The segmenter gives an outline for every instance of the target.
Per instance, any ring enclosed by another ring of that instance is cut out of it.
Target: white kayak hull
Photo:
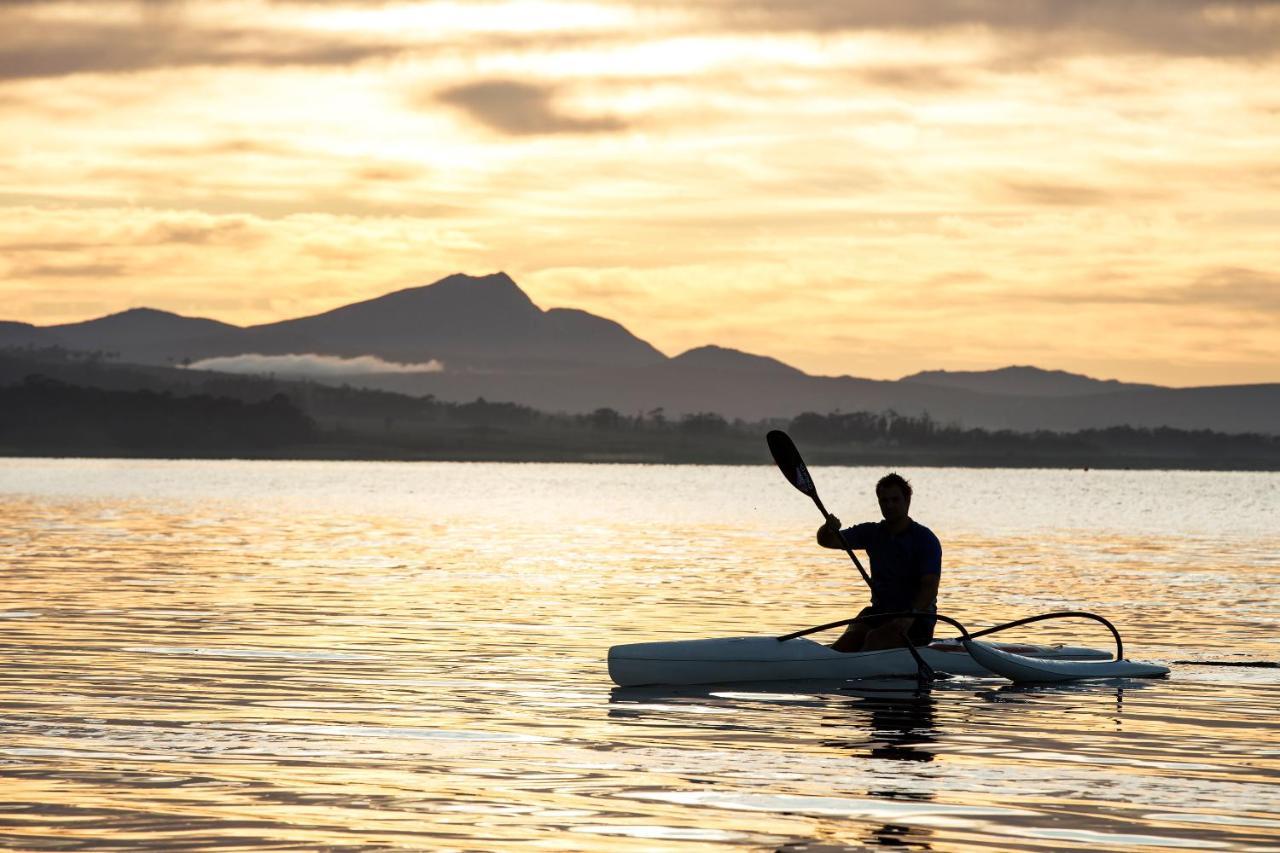
[[[969,639],[963,643],[971,659],[989,671],[1017,682],[1058,682],[1079,680],[1162,676],[1169,674],[1169,668],[1160,665],[1124,660],[1049,660],[1012,652],[989,643]]]
[[[907,648],[845,654],[803,637],[782,642],[773,637],[738,637],[694,640],[628,644],[611,647],[608,657],[609,675],[616,684],[625,687],[649,685],[685,685],[724,682],[862,679],[916,675],[917,664]],[[983,666],[957,641],[940,641],[916,650],[935,671],[961,675],[989,676],[994,673]],[[1083,647],[1019,644],[981,644],[1034,660],[1102,662],[1111,659],[1108,652]]]

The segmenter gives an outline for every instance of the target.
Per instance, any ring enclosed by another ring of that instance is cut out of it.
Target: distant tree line
[[[282,393],[255,403],[211,395],[176,396],[169,392],[108,390],[71,385],[39,375],[27,377],[22,383],[0,388],[0,446],[56,450],[92,450],[213,452],[262,449],[309,442],[317,437],[313,421]]]
[[[29,344],[20,346],[8,346],[0,348],[0,353],[13,357],[21,357],[49,364],[99,365],[119,359],[119,352],[102,350],[76,350],[57,345],[37,345]]]
[[[1205,430],[1185,430],[1168,427],[1135,427],[1127,425],[1084,429],[1072,432],[993,430],[938,423],[927,412],[917,416],[903,415],[891,410],[883,413],[858,412],[821,414],[806,411],[791,420],[789,430],[795,438],[826,444],[842,444],[992,453],[1018,451],[1064,454],[1098,451],[1202,456],[1225,453],[1236,455],[1258,454],[1269,457],[1280,455],[1280,436],[1248,433],[1228,434]]]
[[[393,423],[404,421],[422,421],[493,430],[515,430],[537,426],[565,429],[583,429],[604,433],[641,431],[704,436],[753,431],[759,425],[740,420],[730,422],[718,414],[709,412],[689,413],[669,420],[662,408],[630,415],[605,407],[578,414],[550,413],[517,403],[489,401],[482,397],[468,402],[441,401],[432,395],[413,397],[392,392],[344,386],[308,385],[305,390],[292,392],[292,396],[313,416],[331,418],[351,418],[357,415]]]

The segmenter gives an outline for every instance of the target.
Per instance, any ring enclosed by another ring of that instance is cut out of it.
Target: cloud
[[[721,0],[706,7],[718,27],[747,31],[800,31],[826,33],[849,31],[895,31],[919,34],[973,28],[1053,47],[1054,52],[1073,53],[1137,52],[1187,56],[1248,57],[1280,54],[1280,4],[1273,0],[1243,0],[1229,4],[1213,0],[936,0],[793,0],[783,3],[772,0]]]
[[[44,278],[82,278],[103,279],[118,276],[128,271],[128,266],[122,263],[100,262],[58,261],[41,262],[37,261],[19,261],[11,262],[6,273],[6,277],[31,279]]]
[[[1019,203],[1055,207],[1081,207],[1100,206],[1118,203],[1128,204],[1137,201],[1149,201],[1166,199],[1170,194],[1162,189],[1127,187],[1106,187],[1081,183],[1072,183],[1036,180],[1017,180],[1009,179],[1001,182],[998,195]]]
[[[170,215],[149,225],[143,233],[138,235],[139,241],[160,245],[177,243],[203,245],[229,245],[244,248],[260,242],[266,237],[259,223],[247,215],[216,217],[178,213]]]
[[[1003,294],[1001,299],[1075,305],[1156,305],[1207,309],[1211,307],[1257,312],[1265,314],[1280,314],[1280,276],[1254,269],[1239,267],[1222,267],[1202,273],[1190,282],[1158,288],[1135,288],[1123,275],[1119,279],[1119,285],[1112,288],[1084,288],[1051,292],[1020,291]],[[1199,316],[1195,322],[1205,322],[1206,318]]]
[[[180,145],[174,144],[137,146],[134,150],[140,157],[151,158],[190,158],[193,154],[208,157],[225,156],[234,157],[257,156],[295,159],[305,153],[299,148],[265,140],[246,137],[233,137],[207,143],[192,145]]]
[[[445,371],[443,363],[434,359],[424,363],[406,363],[389,362],[375,356],[368,355],[351,358],[314,354],[267,355],[256,354],[245,354],[234,356],[204,359],[188,365],[191,369],[250,375],[272,374],[283,377],[324,379],[377,374],[437,373]]]
[[[460,11],[447,3],[396,3],[390,0],[206,0],[199,5],[180,0],[104,0],[100,4],[62,0],[0,0],[0,80],[54,78],[81,73],[127,73],[158,69],[201,67],[349,67],[371,60],[413,57],[438,58],[443,55],[482,57],[501,53],[542,52],[652,37],[651,29],[640,33],[616,27],[523,29],[503,27],[502,3],[492,3],[491,26],[449,20]],[[317,9],[338,14],[366,8],[408,12],[415,5],[438,8],[441,25],[425,32],[377,26],[316,25]],[[627,7],[600,0],[599,9]]]
[[[915,63],[895,65],[876,65],[858,69],[855,76],[866,84],[889,89],[931,92],[960,90],[974,86],[974,81],[967,69],[940,65]]]
[[[1185,291],[1189,301],[1204,302],[1280,315],[1280,275],[1247,268],[1231,267],[1215,270],[1202,276]]]
[[[490,128],[509,135],[532,135],[605,132],[620,130],[625,125],[616,118],[606,116],[582,117],[561,112],[554,103],[555,88],[499,79],[466,84],[451,88],[437,94],[435,100],[463,110],[476,120]]]
[[[400,55],[407,46],[393,42],[290,30],[198,26],[167,18],[156,20],[145,16],[135,22],[79,20],[60,20],[55,23],[19,13],[0,14],[0,22],[7,34],[0,46],[0,79],[12,80],[61,77],[81,73],[121,73],[163,68],[207,66],[348,66],[368,59]]]
[[[493,5],[492,26],[443,28],[431,35],[315,28],[306,15],[315,9],[381,9],[395,6],[387,0],[303,0],[296,2],[221,3],[189,4],[174,0],[101,3],[107,15],[98,15],[97,4],[22,0],[0,0],[0,80],[56,77],[85,72],[121,73],[160,68],[204,66],[290,66],[347,67],[370,60],[449,54],[476,58],[511,53],[544,54],[588,43],[624,45],[681,34],[699,36],[877,33],[930,37],[938,34],[984,32],[996,38],[1014,66],[1031,67],[1051,57],[1122,53],[1246,59],[1280,55],[1280,2],[1269,0],[933,0],[713,0],[692,6],[682,0],[604,0],[582,6],[602,13],[608,25],[522,30],[517,24],[504,29],[504,10],[521,11],[521,3]],[[618,129],[615,118],[564,116],[550,107],[548,90],[516,83],[513,88],[487,90],[481,82],[453,91],[457,104],[504,133],[577,133]],[[896,88],[957,88],[965,82],[942,68],[871,69],[869,83]],[[219,10],[235,25],[220,23]],[[603,10],[617,10],[616,21]],[[630,28],[617,21],[640,22]]]

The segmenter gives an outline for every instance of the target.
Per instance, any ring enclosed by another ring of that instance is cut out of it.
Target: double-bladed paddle
[[[825,508],[819,496],[815,485],[800,454],[791,438],[784,431],[772,430],[767,433],[766,440],[775,462],[786,478],[795,488],[811,498],[825,519],[829,520],[833,517]],[[842,546],[856,567],[869,588],[871,588],[871,580],[853,551],[845,544],[842,534],[837,530],[837,535]]]

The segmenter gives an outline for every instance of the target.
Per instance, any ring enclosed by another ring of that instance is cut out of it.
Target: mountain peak
[[[140,335],[157,334],[171,334],[177,336],[199,334],[210,334],[233,330],[237,327],[221,322],[203,318],[190,317],[167,311],[143,307],[137,307],[91,320],[45,327],[56,333],[115,334],[123,333]]]
[[[464,273],[455,273],[430,284],[403,289],[353,305],[345,306],[335,311],[346,312],[356,306],[389,305],[411,310],[418,305],[437,311],[444,306],[477,310],[512,310],[522,313],[540,313],[540,310],[508,274],[501,271],[487,275],[475,276]]]
[[[521,290],[515,281],[506,273],[501,271],[484,275],[473,275],[461,272],[454,273],[424,287],[450,287],[454,286],[487,287]]]
[[[146,307],[136,307],[105,315],[94,320],[83,322],[96,322],[100,323],[108,320],[146,322],[171,320],[172,319],[192,319],[172,312]]]
[[[1014,365],[985,371],[959,371],[937,370],[924,371],[904,377],[898,382],[932,385],[995,394],[1047,397],[1067,397],[1149,387],[1155,387],[1112,380],[1100,380],[1086,375],[1028,365]]]
[[[408,288],[311,316],[251,327],[248,340],[238,343],[260,353],[307,352],[341,355],[374,355],[398,361],[424,361],[434,357],[452,366],[491,369],[502,366],[647,364],[662,360],[664,356],[614,322],[579,311],[545,311],[537,306],[509,275],[502,271],[480,276],[457,272],[430,284]]]
[[[182,316],[175,313],[147,307],[136,307],[105,316],[110,317],[126,317],[143,318],[166,317],[177,317]]]
[[[684,366],[718,370],[749,371],[764,371],[802,376],[803,372],[771,357],[757,355],[716,345],[703,345],[689,350],[673,358],[672,363]]]

